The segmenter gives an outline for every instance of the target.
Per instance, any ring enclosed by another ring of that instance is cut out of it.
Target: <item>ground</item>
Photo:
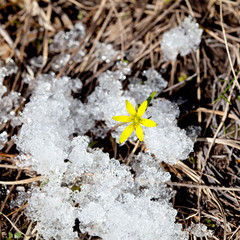
[[[72,0],[66,1],[58,0],[54,1],[46,0],[39,1],[23,0],[3,0],[0,4],[0,51],[1,65],[5,61],[14,60],[18,67],[17,73],[5,78],[4,83],[8,91],[18,91],[26,99],[18,103],[15,110],[18,114],[29,100],[30,85],[23,81],[24,77],[29,72],[27,66],[32,58],[36,56],[43,56],[43,63],[40,69],[32,72],[34,76],[48,72],[51,64],[62,50],[52,52],[49,46],[55,35],[61,30],[67,31],[71,30],[76,22],[80,21],[86,25],[86,34],[81,43],[81,49],[85,49],[86,55],[80,63],[70,61],[62,67],[55,71],[58,78],[66,73],[68,76],[80,78],[83,84],[83,89],[80,96],[76,94],[84,103],[86,98],[94,89],[97,84],[97,76],[108,69],[112,70],[114,66],[112,62],[99,64],[93,55],[97,42],[112,44],[114,49],[121,51],[121,60],[126,61],[132,69],[132,76],[140,76],[143,70],[152,68],[158,71],[168,83],[167,88],[158,96],[179,104],[180,114],[178,121],[179,128],[186,128],[191,125],[200,126],[201,130],[194,146],[194,151],[185,161],[179,161],[174,165],[162,164],[165,169],[171,173],[172,177],[169,185],[177,192],[172,199],[173,206],[178,212],[176,222],[181,223],[186,230],[192,222],[205,224],[209,229],[213,230],[213,239],[240,239],[240,234],[238,222],[240,215],[239,202],[240,198],[239,157],[240,144],[239,140],[240,104],[239,85],[237,81],[239,72],[240,60],[239,50],[240,36],[240,1],[224,0],[220,1],[166,0],[143,0],[139,1],[115,0],[86,0],[80,1]],[[13,127],[7,121],[0,126],[0,132],[6,131],[9,139],[0,152],[0,179],[2,184],[0,191],[0,239],[11,239],[11,234],[19,231],[31,233],[34,228],[34,223],[28,221],[24,214],[27,202],[23,203],[21,207],[10,209],[10,202],[15,199],[20,186],[27,189],[30,183],[24,182],[24,185],[17,185],[13,183],[30,177],[37,177],[36,173],[28,169],[21,169],[16,166],[16,157],[18,153],[12,137],[18,133],[20,126]],[[185,56],[178,56],[176,60],[164,61],[160,43],[164,32],[179,25],[189,14],[198,23],[203,32],[199,49]],[[110,137],[96,143],[96,147],[100,147],[109,152],[111,156],[121,160],[135,147],[130,141],[119,153]],[[63,50],[73,57],[77,50],[72,48]],[[79,233],[80,239],[90,239],[88,235]],[[123,85],[127,88],[128,78]],[[194,239],[191,234],[188,239]],[[144,148],[138,148],[137,152]]]

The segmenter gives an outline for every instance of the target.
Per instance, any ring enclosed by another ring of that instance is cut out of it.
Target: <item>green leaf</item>
[[[75,191],[80,191],[80,185],[78,186],[74,186],[70,189],[74,192]]]
[[[138,109],[140,106],[140,104],[137,104],[135,108],[136,111],[138,111]]]
[[[10,232],[8,232],[8,236],[6,240],[12,240],[13,238],[13,234]]]
[[[211,219],[207,219],[206,221],[208,225],[209,224],[211,223]]]
[[[190,162],[188,163],[195,164],[195,160],[193,156],[189,156],[188,161]]]
[[[77,17],[78,20],[82,20],[83,18],[83,12],[80,10]]]
[[[222,95],[222,98],[231,105],[231,104],[227,99],[226,97]]]
[[[219,100],[221,98],[222,98],[231,105],[231,104],[224,95],[226,93],[233,83],[235,79],[234,77],[230,82],[226,88],[221,94],[213,103],[213,104]],[[240,70],[239,70],[236,75],[237,77],[239,75],[240,71]],[[221,81],[224,81],[220,79],[218,79]]]
[[[92,141],[94,142],[90,142],[88,145],[89,148],[91,148],[100,141]]]
[[[220,79],[219,77],[218,81],[222,82],[226,82],[228,80]]]
[[[154,97],[156,95],[157,91],[154,91],[148,98],[147,100],[148,104],[147,106],[149,106],[150,103]]]
[[[40,191],[43,187],[43,186],[47,184],[50,180],[48,179],[44,180],[46,181],[41,182],[40,187]]]
[[[14,234],[14,239],[18,239],[21,238],[22,234],[18,232]]]

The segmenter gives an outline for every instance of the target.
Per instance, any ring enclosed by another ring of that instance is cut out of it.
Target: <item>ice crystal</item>
[[[200,135],[201,131],[201,127],[199,126],[189,126],[186,130],[186,135],[191,138],[192,141],[195,142],[196,142],[197,137]]]
[[[0,150],[4,147],[8,140],[8,135],[6,131],[5,131],[1,133],[0,136]]]
[[[82,50],[78,50],[75,55],[74,55],[72,60],[74,61],[72,62],[79,63],[83,60],[83,58],[86,54],[86,52]]]
[[[36,69],[37,68],[41,68],[43,63],[43,56],[39,55],[41,56],[35,57],[33,57],[30,61],[31,66]]]
[[[5,77],[12,75],[12,74],[17,72],[18,69],[16,65],[13,60],[10,60],[9,62],[5,64],[1,61],[0,62],[0,98],[6,93],[7,89],[3,84],[3,81]]]
[[[107,135],[107,129],[101,126],[98,126],[90,130],[96,137],[104,139]]]
[[[81,206],[76,211],[80,224],[80,228],[82,232],[86,231],[90,234],[100,236],[105,240],[112,239],[166,239],[169,233],[163,229],[169,225],[172,231],[169,239],[179,236],[179,239],[184,239],[184,234],[181,230],[180,225],[173,224],[176,213],[171,207],[168,202],[169,198],[169,191],[163,187],[158,187],[169,179],[169,174],[161,172],[154,162],[148,168],[143,166],[136,182],[135,182],[128,166],[122,165],[114,159],[109,159],[109,156],[99,150],[87,151],[82,146],[82,138],[77,138],[69,158],[72,164],[76,164],[75,168],[81,178],[81,190],[74,195],[74,199]],[[140,181],[151,174],[152,188],[150,187],[148,193],[142,193],[141,186],[148,186],[147,182]],[[151,160],[151,156],[143,154],[136,158],[144,164],[144,161]],[[152,196],[161,198],[161,201],[151,201]],[[160,213],[163,216],[169,215],[163,220],[158,217]],[[145,169],[148,169],[145,175]],[[153,187],[155,191],[151,191]],[[144,225],[144,229],[140,228]],[[69,165],[70,169],[73,166]]]
[[[158,199],[158,201],[165,201],[171,197],[171,190],[165,188],[165,182],[169,181],[170,179],[170,174],[162,170],[158,164],[155,158],[153,158],[150,154],[146,154],[140,153],[138,155],[133,157],[132,168],[134,170],[135,174],[135,184],[138,184],[140,190],[141,188],[141,194],[143,194],[148,197]]]
[[[2,83],[3,79],[7,76],[9,76],[17,72],[18,69],[14,61],[12,60],[9,61],[9,62],[5,64],[2,62],[0,62],[0,81],[1,79],[0,83]]]
[[[65,33],[64,31],[59,31],[54,37],[54,39],[52,43],[50,44],[49,49],[50,51],[55,52],[68,50],[70,48],[75,48],[79,46],[81,41],[85,35],[85,29],[84,25],[80,22],[79,22],[75,24],[73,30],[69,31]]]
[[[62,68],[67,64],[70,59],[71,55],[69,54],[62,54],[58,56],[57,56],[51,66],[52,70],[57,71],[61,70],[61,68]]]
[[[129,91],[125,91],[124,95],[127,97],[131,97],[135,99],[136,103],[140,104],[141,103],[147,99],[148,97],[154,90],[151,89],[148,85],[144,85],[143,81],[141,78],[137,78],[136,77],[132,78],[129,78],[130,84],[128,85]]]
[[[28,191],[26,192],[24,187],[23,186],[20,186],[16,187],[17,192],[18,190],[17,197],[15,200],[11,201],[10,206],[11,210],[12,209],[15,207],[22,207],[20,206],[24,205],[25,201],[27,201],[27,200],[30,196],[31,191]]]
[[[147,81],[144,83],[148,86],[153,90],[160,92],[167,86],[167,82],[162,78],[161,74],[156,71],[157,70],[152,69],[148,69],[143,72],[143,75],[147,77]]]
[[[70,82],[70,87],[73,92],[79,92],[80,91],[82,87],[82,83],[80,79],[78,78],[74,78],[76,79],[71,79]]]
[[[71,60],[71,54],[65,53],[61,54],[57,56],[55,56],[55,58],[51,66],[51,69],[55,71],[59,71],[62,68],[69,62],[70,65],[74,63],[80,63],[85,55],[85,52],[81,50],[79,50],[79,52],[78,50]]]
[[[201,238],[204,237],[212,237],[212,231],[207,229],[207,226],[201,223],[198,224],[192,223],[190,227],[189,226],[189,231],[194,235],[197,237]]]
[[[130,78],[130,83],[128,86],[129,90],[130,90],[128,94],[134,98],[139,105],[141,103],[148,98],[153,91],[161,92],[167,85],[167,83],[162,77],[160,73],[153,69],[149,69],[143,72],[143,76],[146,76],[147,80],[145,81],[139,78]]]
[[[42,185],[44,186],[41,189],[35,188],[28,202],[28,206],[26,214],[33,221],[37,221],[36,229],[43,238],[47,240],[49,239],[64,240],[69,239],[73,239],[78,235],[73,231],[73,227],[75,223],[75,216],[74,212],[73,203],[71,199],[71,195],[72,191],[65,187],[60,186],[61,183],[56,179]]]
[[[57,80],[50,75],[40,75],[36,82],[37,84],[30,101],[26,106],[23,113],[23,120],[24,124],[21,129],[21,132],[17,141],[19,147],[26,153],[31,153],[33,159],[32,164],[34,170],[44,175],[49,175],[52,171],[56,170],[56,165],[58,166],[57,171],[60,172],[64,172],[66,165],[63,160],[67,158],[68,141],[69,131],[73,133],[73,121],[69,118],[70,112],[69,107],[71,103],[70,100],[65,97],[65,93],[70,99],[70,89],[67,87],[68,85],[69,78],[63,77]],[[46,138],[49,142],[50,145],[46,146]],[[51,156],[52,161],[49,161],[49,156]],[[54,125],[50,123],[54,121]],[[61,127],[62,130],[58,131]],[[62,128],[63,125],[66,128]]]
[[[10,92],[9,94],[0,99],[0,114],[1,112],[0,119],[0,124],[4,123],[10,120],[10,121],[13,120],[13,126],[20,125],[21,123],[20,119],[18,118],[16,118],[16,112],[14,111],[16,107],[18,107],[21,102],[25,100],[24,99],[19,93],[15,92]],[[17,122],[18,120],[18,124]]]
[[[96,58],[107,63],[114,59],[114,57],[118,56],[117,57],[118,61],[120,58],[120,52],[113,49],[113,46],[110,44],[101,43],[97,43],[95,52]]]
[[[25,100],[21,95],[20,93],[16,92],[13,91],[7,94],[6,95],[7,89],[3,84],[3,81],[5,77],[9,76],[14,73],[16,73],[18,69],[16,65],[12,59],[11,61],[4,65],[1,61],[0,64],[1,65],[0,69],[0,124],[8,122],[6,121],[10,121],[10,123],[13,127],[17,126],[21,124],[21,120],[18,117],[16,113],[16,108],[19,107],[20,103]]]
[[[84,105],[80,100],[72,98],[71,93],[73,87],[70,78],[65,76],[56,79],[54,74],[40,75],[35,82],[35,86],[30,102],[26,104],[22,116],[24,122],[16,142],[20,151],[31,155],[23,155],[19,160],[26,166],[31,165],[34,170],[46,177],[39,188],[35,188],[28,202],[27,215],[31,220],[37,222],[36,228],[43,239],[74,239],[77,235],[73,230],[76,218],[78,219],[80,230],[107,240],[112,239],[123,240],[145,239],[180,240],[187,239],[186,232],[181,231],[181,225],[174,223],[177,211],[173,209],[169,201],[172,194],[171,190],[166,188],[165,183],[171,176],[162,170],[151,155],[142,153],[133,157],[132,170],[136,176],[131,173],[131,167],[122,164],[99,149],[88,149],[89,138],[82,135],[94,126],[97,120],[105,121],[107,129],[114,125],[111,116],[122,114],[126,111],[125,106],[126,97],[122,89],[121,80],[124,74],[107,71],[98,77],[99,85],[88,98],[88,102]],[[174,106],[168,102],[155,101],[149,109],[149,113],[161,126],[166,128],[164,134],[160,131],[148,133],[150,139],[154,133],[155,147],[146,142],[149,149],[158,157],[161,150],[163,151],[161,160],[173,159],[183,155],[182,151],[187,151],[188,147],[179,141],[179,134],[173,138],[181,130],[177,128],[175,119],[178,112]],[[184,141],[188,140],[183,131],[181,136]],[[174,131],[167,142],[167,135],[170,131]],[[78,137],[72,136],[77,131]],[[134,103],[134,99],[127,99]],[[159,152],[154,150],[160,148]]]
[[[190,138],[186,136],[185,130],[178,128],[176,118],[178,116],[179,112],[178,108],[170,102],[166,100],[156,99],[152,101],[152,106],[148,107],[147,113],[158,125],[154,128],[144,128],[145,136],[145,141],[148,151],[152,153],[156,156],[158,160],[168,162],[166,163],[174,164],[178,158],[182,160],[186,158],[193,148],[193,142]]]
[[[115,71],[116,75],[118,73],[120,74],[118,75],[118,79],[123,80],[125,80],[126,76],[130,74],[131,73],[131,69],[128,65],[127,62],[121,61],[117,61],[119,62],[116,62],[117,71]],[[120,75],[122,75],[122,77],[119,76]]]
[[[195,51],[198,47],[200,43],[203,30],[198,27],[200,26],[196,23],[194,23],[191,17],[188,17],[184,19],[184,20],[179,26],[168,31],[163,34],[162,43],[161,41],[161,46],[164,56],[166,60],[172,60],[176,59],[177,56],[180,52],[181,57],[182,56],[189,54],[191,51]]]
[[[114,72],[110,71],[107,71],[101,74],[98,78],[99,86],[97,86],[92,94],[88,96],[87,108],[92,110],[92,116],[95,120],[100,121],[104,120],[106,124],[106,131],[110,130],[110,129],[116,125],[116,123],[112,118],[112,116],[117,115],[126,115],[127,113],[125,106],[125,100],[129,100],[134,106],[136,103],[132,97],[127,96],[123,95],[124,91],[122,90],[122,86],[121,82],[125,76],[120,70]],[[121,126],[111,133],[114,138],[119,139],[120,136],[125,127]],[[131,139],[133,140],[137,138],[134,136]]]

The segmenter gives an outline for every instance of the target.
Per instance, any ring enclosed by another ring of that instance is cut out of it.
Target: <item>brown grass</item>
[[[34,78],[39,74],[48,72],[50,63],[60,53],[50,53],[48,47],[55,34],[61,30],[70,30],[80,15],[82,21],[86,26],[87,32],[79,48],[87,50],[87,54],[80,64],[67,64],[57,74],[58,78],[65,73],[73,77],[80,77],[86,90],[83,94],[85,98],[94,88],[97,83],[96,78],[99,74],[108,69],[113,69],[112,63],[104,64],[99,62],[93,55],[98,41],[113,44],[114,48],[121,50],[122,61],[125,53],[132,52],[132,56],[129,62],[134,76],[138,76],[145,69],[152,68],[162,72],[164,77],[169,83],[168,88],[159,96],[172,100],[182,97],[190,103],[190,107],[182,105],[179,125],[183,127],[194,124],[202,126],[202,131],[195,145],[194,153],[185,161],[179,161],[173,167],[163,163],[164,168],[172,174],[172,182],[168,182],[177,193],[173,200],[173,205],[178,211],[177,222],[182,223],[185,230],[192,222],[205,224],[214,231],[214,239],[240,239],[240,231],[239,224],[240,210],[239,206],[240,196],[239,157],[240,143],[239,128],[240,118],[239,86],[237,73],[240,65],[240,26],[240,1],[221,0],[203,1],[185,0],[179,1],[152,0],[131,1],[123,0],[85,0],[81,1],[73,0],[40,1],[22,0],[1,0],[0,5],[0,58],[4,61],[8,61],[13,57],[19,68],[18,73],[4,81],[9,91],[19,91],[24,96],[28,96],[30,89],[22,80],[27,71],[27,65],[31,57],[42,55],[44,60],[40,70],[32,73]],[[39,239],[33,223],[28,221],[24,215],[25,204],[19,208],[11,211],[9,207],[9,202],[17,196],[16,186],[41,180],[30,168],[21,169],[16,166],[17,151],[11,137],[17,133],[19,128],[12,129],[8,122],[0,126],[0,131],[6,131],[9,135],[9,140],[0,154],[0,239],[6,239],[8,232],[20,231],[25,234],[24,239]],[[191,15],[204,31],[201,44],[198,51],[183,57],[178,57],[176,61],[164,62],[160,44],[163,32],[178,25],[187,15]],[[109,141],[108,147],[114,156],[128,164],[131,160],[131,156],[136,150],[144,152],[144,146],[138,143],[127,145],[130,156],[127,160],[118,151],[116,144]],[[79,49],[69,49],[65,52],[70,53],[72,59]],[[182,72],[189,78],[179,83],[178,78]],[[92,239],[86,234],[79,234],[79,239]],[[26,102],[22,102],[15,111],[20,112]],[[232,78],[236,78],[229,87],[228,91],[224,92]],[[213,103],[222,94],[228,101],[221,97],[217,102]],[[197,239],[190,235],[188,239]],[[220,76],[226,81],[220,81]]]

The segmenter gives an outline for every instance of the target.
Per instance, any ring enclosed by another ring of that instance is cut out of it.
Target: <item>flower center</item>
[[[134,126],[136,126],[140,124],[140,122],[141,118],[136,115],[132,117],[132,122]]]

